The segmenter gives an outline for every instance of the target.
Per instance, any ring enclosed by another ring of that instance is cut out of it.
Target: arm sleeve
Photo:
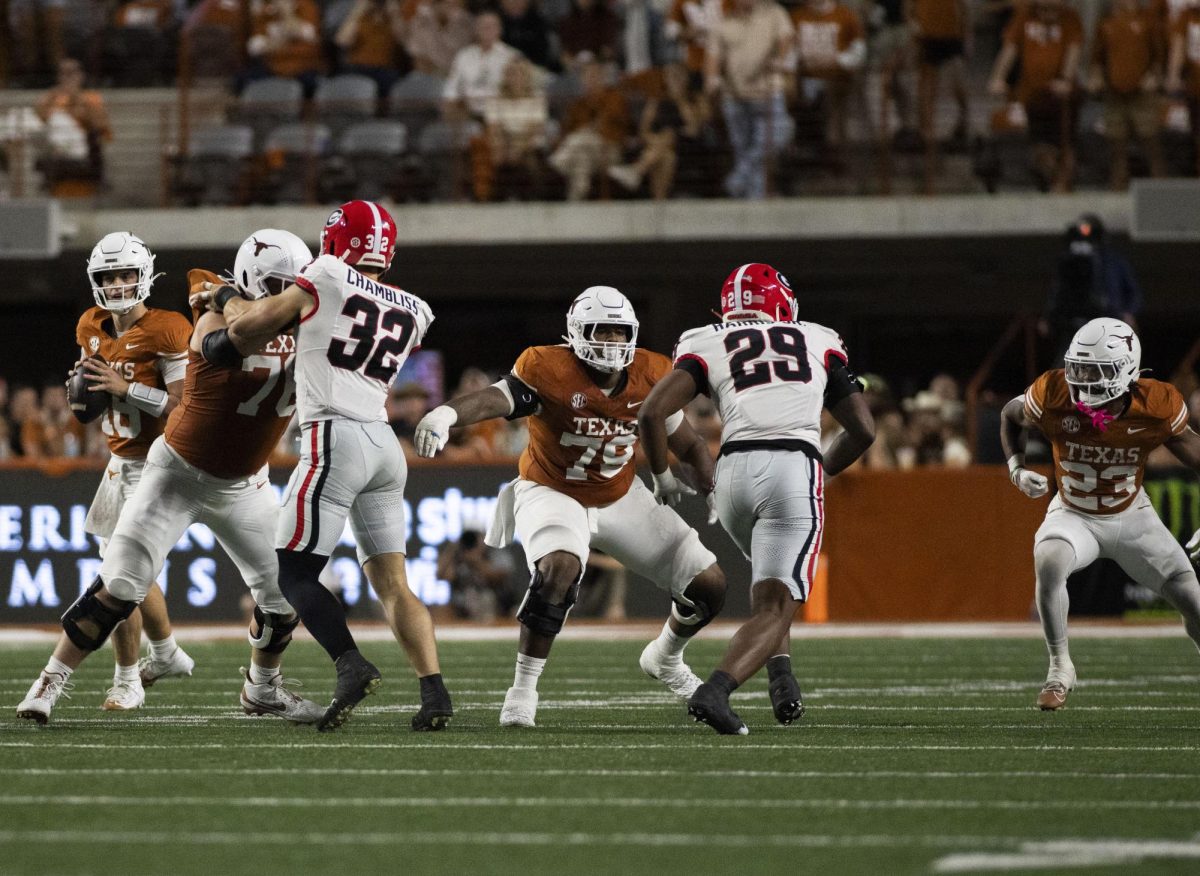
[[[536,414],[541,408],[541,403],[535,391],[513,374],[509,374],[495,384],[509,399],[512,408],[506,419],[513,420]]]
[[[696,386],[697,392],[710,396],[710,390],[707,365],[703,359],[694,353],[684,353],[675,360],[674,368],[688,373],[692,378]]]
[[[839,355],[827,355],[827,365],[828,377],[824,397],[824,407],[832,408],[849,396],[863,391],[862,384],[850,370],[845,360]]]
[[[202,340],[202,355],[207,362],[222,367],[237,368],[242,364],[243,358],[230,338],[227,327],[208,332]]]

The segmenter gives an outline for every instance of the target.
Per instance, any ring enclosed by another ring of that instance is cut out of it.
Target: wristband
[[[1019,471],[1025,468],[1024,461],[1025,463],[1024,455],[1020,453],[1015,453],[1008,458],[1007,463],[1010,475],[1010,481],[1014,482]]]
[[[222,286],[215,294],[213,300],[219,310],[223,310],[226,304],[232,299],[239,296],[238,292],[234,287],[228,286]]]
[[[161,417],[165,409],[169,399],[168,393],[164,390],[141,383],[131,383],[127,392],[126,401],[135,407],[155,417]]]

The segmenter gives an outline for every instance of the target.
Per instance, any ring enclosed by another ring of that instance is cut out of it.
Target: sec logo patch
[[[90,352],[94,354],[97,352],[100,345],[100,339],[95,336],[89,338],[88,344]]]
[[[578,409],[584,407],[587,401],[586,396],[582,393],[575,393],[571,399],[571,404],[573,408]]]
[[[1065,432],[1072,434],[1077,433],[1081,427],[1080,420],[1075,415],[1068,415],[1063,418],[1062,423],[1062,427]]]

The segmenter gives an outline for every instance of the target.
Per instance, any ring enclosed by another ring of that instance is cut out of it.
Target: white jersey
[[[814,323],[786,321],[771,322],[748,320],[709,325],[686,332],[679,338],[674,355],[676,366],[692,361],[701,367],[708,386],[701,386],[711,397],[723,421],[722,444],[734,441],[801,440],[820,453],[821,444],[820,420],[828,377],[827,367],[832,357],[848,363],[846,348],[836,332]]]
[[[322,255],[303,269],[294,282],[316,299],[316,307],[302,320],[297,333],[296,379],[298,412],[301,423],[339,417],[364,422],[386,420],[385,405],[389,387],[406,359],[420,344],[434,318],[431,309],[423,300],[396,288],[375,281],[331,255]]]

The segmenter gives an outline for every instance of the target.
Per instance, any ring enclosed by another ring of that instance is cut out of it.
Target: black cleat
[[[342,655],[335,663],[337,678],[334,695],[330,705],[323,716],[317,723],[317,731],[331,731],[341,726],[348,718],[356,705],[367,696],[375,692],[382,680],[379,671],[356,650],[351,650]]]
[[[778,676],[769,683],[769,693],[775,718],[781,725],[787,725],[797,720],[803,716],[805,711],[800,687],[797,680],[793,674],[789,673]]]
[[[412,730],[433,732],[445,729],[453,714],[453,708],[448,698],[441,702],[433,703],[423,703],[420,709],[411,719]]]
[[[749,731],[745,724],[731,708],[727,697],[711,683],[707,682],[700,685],[687,701],[688,713],[698,722],[705,723],[722,735],[747,735]]]

